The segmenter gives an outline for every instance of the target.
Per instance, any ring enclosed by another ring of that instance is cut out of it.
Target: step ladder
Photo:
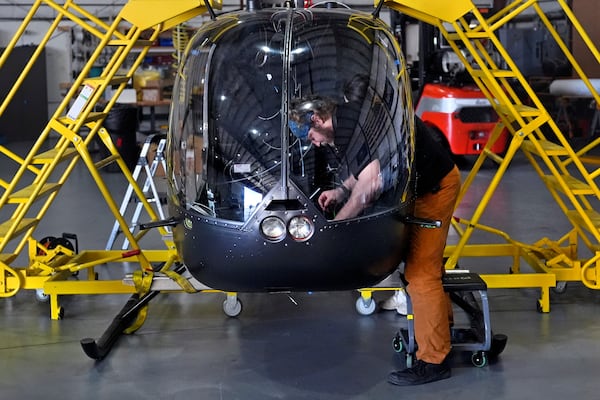
[[[156,212],[161,220],[165,220],[165,215],[163,209],[163,203],[159,194],[155,180],[157,170],[161,167],[161,174],[166,173],[166,160],[164,154],[166,143],[166,135],[151,135],[145,141],[141,149],[137,163],[132,174],[136,182],[139,182],[140,174],[144,173],[145,178],[142,190],[145,195],[148,202],[154,204]],[[131,221],[129,225],[129,231],[133,234],[138,226],[138,222],[145,203],[133,198],[134,192],[133,186],[129,184],[119,209],[119,214],[125,216],[129,207],[133,201],[136,204]],[[118,235],[122,233],[119,221],[115,220],[114,224],[105,248],[107,250],[111,250]],[[124,238],[121,249],[125,250],[129,248],[129,242],[127,238]],[[170,227],[164,227],[168,236],[162,238],[172,240]],[[152,162],[149,165],[148,156],[152,150],[153,154]]]
[[[487,289],[487,285],[477,273],[461,270],[452,270],[442,276],[442,285],[450,300],[454,309],[467,317],[461,324],[457,324],[451,327],[451,342],[452,352],[470,352],[472,364],[477,367],[487,366],[489,361],[494,359],[503,351],[506,344],[507,336],[500,334],[493,334],[492,330]],[[407,305],[407,326],[398,331],[392,341],[395,351],[405,353],[407,368],[412,367],[418,347],[415,336],[414,317],[411,298],[405,289]]]
[[[4,112],[46,46],[63,23],[77,25],[97,39],[98,44],[36,141],[25,156],[10,150],[8,144],[0,146],[0,156],[16,167],[12,180],[0,180],[0,210],[4,219],[0,220],[0,297],[12,297],[20,288],[43,289],[51,297],[52,319],[60,318],[56,296],[61,293],[81,294],[122,293],[122,282],[95,282],[91,285],[72,286],[73,282],[61,282],[70,273],[87,267],[90,279],[94,280],[93,268],[95,264],[117,259],[137,261],[144,270],[151,270],[151,262],[173,261],[174,246],[169,243],[166,251],[142,251],[139,241],[140,237],[132,234],[101,174],[101,169],[108,164],[116,163],[153,222],[159,217],[147,200],[102,124],[109,112],[156,40],[160,33],[205,12],[207,8],[203,0],[171,0],[167,2],[152,0],[130,0],[113,20],[106,22],[72,1],[35,0],[22,23],[0,57],[0,70],[39,13],[54,16],[48,23],[49,27],[27,64],[0,105],[0,115]],[[126,252],[85,252],[65,263],[50,263],[43,260],[32,260],[29,267],[17,267],[11,265],[29,244],[29,257],[35,258],[37,243],[34,236],[35,231],[75,167],[81,161],[86,166],[133,251]],[[93,160],[89,150],[98,137],[108,151],[108,156],[99,161]],[[98,65],[101,55],[110,54],[100,75],[92,78],[88,77],[93,66]],[[163,228],[161,234],[169,234]],[[219,3],[212,8],[221,8]]]
[[[499,163],[496,173],[470,219],[462,221],[465,227],[457,227],[460,237],[457,246],[447,246],[447,268],[453,268],[461,255],[514,255],[514,249],[506,247],[502,251],[487,247],[486,251],[468,248],[467,243],[476,228],[481,227],[478,223],[501,179],[518,150],[522,151],[530,162],[571,224],[573,228],[557,241],[544,240],[532,246],[518,244],[508,238],[509,244],[520,246],[521,254],[537,272],[544,272],[551,276],[523,277],[517,261],[510,271],[515,276],[489,276],[490,287],[523,287],[536,282],[542,289],[542,297],[538,305],[542,311],[549,311],[548,285],[553,286],[553,277],[561,281],[582,281],[587,287],[600,289],[600,268],[595,268],[600,260],[600,213],[594,209],[594,202],[600,198],[600,190],[596,181],[600,173],[598,166],[590,170],[584,161],[596,160],[587,153],[600,143],[600,137],[578,152],[574,150],[497,37],[496,32],[526,10],[533,10],[564,53],[597,102],[600,97],[543,10],[538,0],[516,0],[486,20],[470,0],[457,0],[449,8],[444,1],[395,0],[387,3],[391,8],[437,27],[443,35],[498,114],[500,119],[483,151],[465,181],[459,199],[460,203],[486,158]],[[563,12],[596,59],[600,62],[600,54],[564,0],[556,0]],[[513,137],[503,158],[489,151],[506,128]],[[579,261],[578,242],[582,241],[592,255],[587,261]],[[491,56],[490,50],[500,55],[500,61]]]

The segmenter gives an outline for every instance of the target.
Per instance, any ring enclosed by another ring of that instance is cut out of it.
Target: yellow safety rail
[[[19,165],[12,181],[0,180],[0,210],[10,218],[0,221],[0,297],[12,296],[22,289],[39,289],[51,297],[51,316],[55,319],[60,318],[62,311],[58,305],[58,294],[132,293],[136,290],[119,281],[97,281],[94,266],[116,260],[138,262],[144,270],[149,270],[152,262],[172,263],[175,252],[173,242],[166,240],[167,249],[162,251],[143,251],[138,242],[145,233],[132,234],[99,170],[108,164],[116,162],[152,220],[158,220],[157,216],[111,140],[109,133],[102,125],[109,112],[160,33],[205,12],[206,8],[203,0],[130,0],[110,24],[69,0],[60,3],[50,0],[36,0],[0,58],[0,70],[38,12],[51,8],[55,16],[35,52],[0,105],[0,115],[4,112],[49,41],[62,23],[77,25],[98,39],[98,45],[26,156],[21,157],[6,146],[0,146],[0,155]],[[36,228],[79,161],[84,163],[131,246],[132,251],[87,251],[76,255],[63,248],[62,251],[40,251],[40,246],[33,236]],[[108,150],[108,158],[94,162],[88,148],[97,136]],[[106,47],[111,49],[111,55],[100,76],[92,78],[87,77]],[[18,267],[10,265],[29,244],[30,266]],[[83,269],[88,270],[88,281],[68,282],[65,278]],[[122,72],[125,64],[127,72]],[[132,53],[135,57],[131,63]]]
[[[114,103],[160,33],[205,12],[205,4],[200,0],[130,0],[110,25],[71,1],[36,0],[20,27],[0,58],[0,70],[41,7],[50,7],[56,16],[33,56],[0,106],[2,114],[61,22],[67,21],[80,26],[99,40],[99,44],[27,155],[23,157],[0,145],[0,154],[19,165],[12,181],[1,181],[0,211],[8,211],[10,218],[0,222],[0,297],[12,296],[20,289],[43,289],[51,298],[51,317],[59,319],[61,312],[56,296],[63,294],[131,293],[135,290],[116,281],[97,282],[93,269],[95,265],[117,259],[140,262],[142,269],[157,261],[172,263],[175,255],[172,243],[166,241],[167,249],[163,251],[142,250],[138,242],[143,234],[133,236],[99,171],[106,164],[116,162],[151,218],[157,217],[102,125]],[[461,236],[458,245],[447,247],[448,267],[454,267],[461,256],[508,255],[515,259],[510,275],[482,275],[490,287],[540,287],[542,292],[538,304],[541,311],[549,311],[548,289],[560,281],[581,280],[587,287],[600,288],[599,269],[600,214],[593,209],[593,201],[600,198],[600,191],[595,181],[600,174],[600,168],[589,171],[585,165],[596,159],[587,154],[600,142],[600,138],[575,152],[494,33],[527,9],[534,10],[587,86],[599,105],[600,97],[544,13],[537,0],[517,0],[486,20],[470,0],[389,0],[386,6],[438,27],[500,116],[500,121],[487,145],[463,185],[462,199],[485,159],[490,158],[499,163],[498,170],[469,221],[461,218],[454,224]],[[502,232],[496,232],[508,243],[481,247],[467,244],[475,229],[488,229],[478,223],[510,162],[519,149],[523,151],[574,228],[557,241],[544,239],[531,246],[518,243]],[[33,237],[35,230],[78,161],[83,161],[130,244],[132,252],[87,251],[75,256],[65,249],[38,256],[39,243]],[[572,25],[600,63],[599,53],[564,0],[557,0]],[[512,139],[505,155],[501,158],[489,150],[504,128],[511,133]],[[97,163],[91,158],[88,146],[98,136],[109,151],[109,156]],[[88,74],[106,47],[114,50],[100,77],[88,78]],[[11,265],[28,243],[31,261],[29,266],[20,268]],[[88,282],[67,282],[67,275],[82,269],[88,270]],[[119,72],[134,48],[140,49],[125,75]],[[519,258],[525,259],[537,274],[522,274],[519,265]],[[590,251],[589,259],[579,256],[579,240]],[[501,64],[490,56],[490,47],[502,57]],[[109,99],[105,98],[108,87],[116,88]],[[555,141],[550,141],[543,132],[551,131]],[[529,103],[523,103],[519,93],[525,93]]]
[[[459,201],[463,199],[485,159],[490,158],[499,164],[496,173],[469,220],[459,219],[454,224],[460,236],[457,245],[447,246],[447,268],[456,267],[459,257],[476,256],[509,256],[515,259],[509,275],[482,275],[490,287],[541,287],[541,295],[537,305],[541,311],[549,311],[548,287],[554,287],[557,281],[581,281],[590,288],[600,288],[599,269],[600,249],[600,214],[594,208],[595,200],[600,199],[600,190],[595,180],[600,174],[600,168],[588,170],[586,163],[595,159],[587,154],[600,143],[600,137],[576,153],[497,37],[496,32],[526,10],[533,10],[563,52],[598,104],[600,97],[581,67],[550,21],[537,0],[516,0],[486,20],[470,0],[444,1],[393,0],[385,3],[391,8],[437,27],[464,64],[470,74],[494,107],[500,118],[491,138],[464,182]],[[520,149],[525,154],[572,226],[572,230],[556,241],[544,239],[531,246],[514,241],[505,233],[481,226],[479,221],[514,156]],[[600,63],[600,53],[564,0],[556,0],[566,17],[595,57]],[[467,245],[475,229],[483,229],[499,235],[507,244]],[[490,148],[500,136],[504,128],[513,136],[503,158],[491,152]],[[522,274],[519,261],[522,257],[538,273]],[[579,241],[586,245],[589,258],[581,258]],[[501,62],[492,57],[492,53],[500,54]]]

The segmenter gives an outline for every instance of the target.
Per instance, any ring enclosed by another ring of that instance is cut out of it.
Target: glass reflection
[[[194,36],[174,89],[175,104],[172,108],[169,145],[169,160],[174,197],[180,206],[211,217],[240,222],[249,221],[255,212],[272,200],[282,200],[297,193],[302,193],[301,203],[310,202],[326,219],[355,218],[393,209],[407,192],[412,149],[411,139],[412,109],[408,94],[409,86],[397,43],[382,23],[371,16],[346,10],[297,9],[241,12],[209,24]],[[326,99],[331,105],[330,124],[335,139],[313,139],[326,121],[316,110],[307,108],[296,114],[296,108],[308,99]],[[363,194],[357,198],[362,205],[350,213],[339,214],[358,188]],[[335,207],[324,206],[323,194],[336,190]],[[357,76],[361,78],[359,90],[351,84]],[[367,171],[369,177],[363,182],[359,176]]]

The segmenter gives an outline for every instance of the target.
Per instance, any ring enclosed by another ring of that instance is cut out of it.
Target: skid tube
[[[88,357],[99,361],[105,358],[109,353],[121,335],[128,328],[135,322],[140,312],[160,291],[156,290],[152,290],[141,296],[137,293],[132,294],[127,302],[102,335],[98,341],[92,338],[85,338],[80,341],[83,350]],[[173,271],[180,274],[186,267],[182,264]]]

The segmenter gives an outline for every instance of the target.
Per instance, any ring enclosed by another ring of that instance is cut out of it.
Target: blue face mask
[[[311,124],[311,120],[313,113],[309,112],[302,117],[300,122],[297,122],[290,119],[288,122],[289,127],[293,134],[298,138],[302,140],[306,140]]]

